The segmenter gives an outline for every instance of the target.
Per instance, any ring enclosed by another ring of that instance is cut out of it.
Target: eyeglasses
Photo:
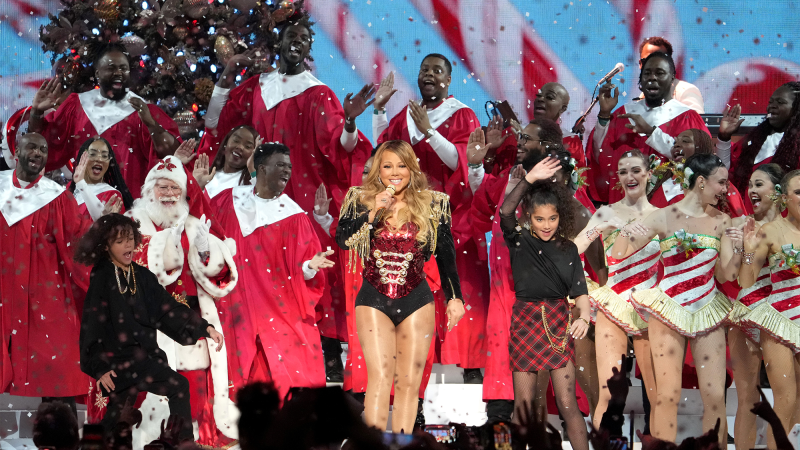
[[[161,194],[170,194],[174,193],[179,195],[182,193],[182,189],[180,187],[164,186],[156,186],[157,191]]]
[[[90,159],[102,161],[106,161],[110,160],[110,154],[106,152],[101,153],[93,151],[89,150],[91,151],[87,151],[88,156]]]
[[[544,143],[549,141],[541,139],[533,139],[532,136],[522,133],[521,132],[518,136],[518,144],[522,146],[526,145],[529,141],[535,142]]]

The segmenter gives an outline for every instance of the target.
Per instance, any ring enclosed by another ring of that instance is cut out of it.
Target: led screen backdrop
[[[620,61],[628,67],[615,81],[620,87],[621,103],[638,94],[638,45],[644,37],[661,34],[673,43],[680,77],[701,87],[707,112],[720,112],[726,104],[741,103],[747,113],[763,113],[769,96],[777,85],[800,77],[800,56],[798,50],[797,3],[788,1],[660,0],[544,0],[305,0],[317,25],[313,50],[315,74],[343,98],[347,92],[355,92],[366,82],[376,82],[389,71],[396,71],[396,85],[400,90],[388,107],[392,115],[417,93],[416,78],[421,57],[430,52],[444,53],[454,64],[450,92],[474,109],[485,124],[484,104],[487,100],[509,99],[521,120],[529,118],[529,104],[541,84],[555,79],[565,85],[573,99],[562,126],[567,130],[588,104],[596,81]],[[41,52],[37,37],[39,26],[47,21],[47,13],[56,11],[60,3],[52,0],[5,0],[0,3],[0,119],[4,120],[13,112],[29,103],[38,84],[50,74],[49,58]],[[363,115],[357,123],[371,137],[369,114]]]

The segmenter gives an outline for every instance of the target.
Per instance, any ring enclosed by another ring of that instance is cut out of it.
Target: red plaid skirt
[[[542,316],[542,308],[544,308],[549,329],[554,344],[559,347],[564,341],[570,314],[569,306],[565,299],[557,300],[539,300],[531,302],[517,299],[513,306],[512,318],[510,331],[509,350],[511,370],[517,372],[530,372],[542,370],[551,370],[565,367],[567,363],[574,360],[574,348],[572,335],[567,337],[566,345],[562,353],[555,350],[551,344],[545,331]]]

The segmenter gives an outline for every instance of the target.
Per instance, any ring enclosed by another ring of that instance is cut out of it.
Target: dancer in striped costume
[[[627,353],[628,335],[633,335],[634,349],[651,404],[655,404],[655,380],[653,373],[649,342],[646,332],[647,324],[638,314],[630,300],[631,292],[656,287],[660,248],[657,238],[652,240],[642,248],[627,258],[615,259],[610,252],[623,224],[636,220],[641,221],[658,209],[648,202],[646,194],[647,183],[651,175],[647,158],[638,149],[625,153],[618,163],[618,174],[625,196],[621,201],[599,209],[582,232],[578,234],[575,242],[581,252],[592,242],[603,235],[609,272],[607,284],[590,292],[590,300],[597,310],[595,340],[599,380],[607,380],[613,375],[613,367],[622,371],[620,355]],[[594,425],[598,428],[611,396],[608,388],[601,383],[599,399],[593,418]]]
[[[786,205],[788,214],[786,218],[781,218],[762,226],[757,232],[754,220],[750,219],[745,227],[745,253],[739,275],[739,282],[743,287],[750,286],[757,282],[760,266],[769,265],[772,291],[766,301],[755,307],[740,320],[746,325],[756,327],[760,330],[760,344],[764,357],[774,397],[774,409],[786,430],[790,430],[794,424],[800,422],[800,404],[797,400],[800,383],[800,268],[797,261],[800,247],[800,171],[795,170],[782,177],[782,199]],[[776,448],[772,433],[768,433],[768,448]]]
[[[664,275],[656,288],[632,292],[632,301],[649,314],[648,328],[657,388],[657,400],[654,405],[651,431],[654,437],[674,442],[677,432],[677,411],[681,390],[681,377],[686,341],[690,342],[695,360],[703,362],[696,367],[704,406],[703,427],[711,429],[719,418],[723,423],[719,435],[724,440],[727,433],[725,422],[725,337],[723,323],[730,313],[731,303],[716,287],[715,277],[721,282],[734,280],[741,260],[742,230],[733,227],[729,216],[712,207],[726,194],[728,172],[721,160],[714,155],[696,154],[687,159],[684,171],[680,177],[686,191],[685,198],[676,204],[653,212],[642,222],[628,224],[622,229],[611,250],[613,258],[625,259],[656,237],[660,239]]]
[[[756,440],[756,417],[751,411],[752,405],[760,400],[757,388],[759,381],[759,372],[762,356],[762,348],[759,337],[759,329],[741,320],[753,309],[765,302],[772,289],[769,266],[763,264],[753,284],[745,289],[736,282],[727,283],[721,288],[730,297],[737,295],[729,318],[728,341],[734,378],[736,382],[738,404],[734,428],[735,443],[737,450],[747,450],[754,447]],[[751,216],[733,219],[734,226],[742,226],[748,217],[752,217],[757,229],[765,224],[781,218],[779,197],[780,183],[783,172],[777,164],[762,164],[751,175],[747,194],[754,212]],[[781,365],[773,362],[774,356],[768,350],[763,356],[767,366],[768,373]],[[733,288],[732,292],[728,292],[728,287]]]

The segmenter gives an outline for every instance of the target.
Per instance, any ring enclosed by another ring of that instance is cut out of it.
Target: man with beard
[[[515,165],[504,170],[498,175],[484,174],[482,166],[470,170],[470,185],[476,187],[471,209],[472,222],[475,232],[482,233],[492,232],[489,253],[489,265],[491,273],[490,295],[486,328],[487,361],[483,385],[483,400],[487,402],[487,413],[489,421],[510,421],[513,410],[514,392],[508,352],[509,332],[513,305],[516,300],[508,250],[499,223],[499,209],[505,197],[537,162],[554,148],[561,148],[561,131],[556,123],[548,119],[538,118],[530,122],[517,136],[517,148]],[[468,151],[469,162],[476,165],[481,161],[487,152],[483,132],[479,127],[470,136]],[[595,261],[602,256],[602,247],[599,242],[586,252],[594,257],[589,261]],[[593,208],[587,194],[575,195],[584,208]]]
[[[244,185],[223,191],[212,199],[212,205],[226,234],[235,240],[239,251],[235,259],[240,272],[239,288],[220,304],[226,318],[224,323],[231,360],[231,376],[235,390],[251,382],[272,380],[280,392],[281,399],[292,387],[317,387],[325,385],[325,367],[320,345],[320,333],[316,327],[315,308],[325,286],[325,275],[319,269],[334,267],[334,263],[326,258],[334,251],[321,252],[318,237],[306,212],[284,192],[290,182],[293,168],[289,148],[279,143],[261,144],[254,153],[254,164],[257,173],[255,186]]]
[[[71,274],[73,270],[72,240],[78,238],[82,226],[81,215],[72,194],[56,183],[42,176],[48,157],[48,144],[42,135],[28,132],[17,141],[16,170],[0,172],[0,252],[2,256],[0,278],[0,391],[19,396],[42,397],[60,397],[75,409],[74,395],[83,395],[92,380],[81,372],[79,365],[80,353],[78,342],[83,299],[73,297]]]
[[[146,104],[142,98],[127,90],[130,74],[130,62],[124,47],[120,44],[107,44],[96,48],[93,64],[99,88],[78,94],[70,94],[54,113],[43,116],[44,112],[54,106],[61,92],[62,86],[57,77],[43,84],[34,97],[29,123],[29,130],[42,133],[50,145],[51,156],[48,160],[47,171],[59,168],[75,158],[81,145],[87,138],[98,135],[109,141],[118,160],[123,177],[134,198],[138,198],[147,172],[157,160],[173,153],[179,143],[176,138],[179,134],[177,126],[161,109],[154,105]]]
[[[337,216],[351,179],[357,179],[371,153],[372,143],[356,129],[355,119],[372,103],[369,99],[375,90],[367,84],[354,96],[348,94],[341,105],[332,90],[306,70],[305,62],[311,51],[313,31],[307,16],[300,14],[289,19],[279,33],[279,70],[252,77],[230,91],[233,79],[243,66],[229,62],[215,89],[213,103],[224,102],[216,129],[208,131],[200,145],[199,154],[208,153],[211,161],[219,149],[221,140],[235,127],[241,125],[252,125],[264,142],[280,142],[292,149],[291,163],[302,176],[292,177],[285,191],[306,213],[313,213],[316,190],[321,184],[325,185],[332,200],[331,213]],[[318,326],[323,336],[341,341],[346,340],[346,324],[342,269],[331,271],[327,278],[328,285],[318,306]],[[334,247],[335,243],[317,223],[311,223],[322,245]],[[246,57],[235,61],[246,64]]]
[[[167,156],[150,170],[141,189],[142,197],[136,201],[128,215],[139,222],[143,240],[134,257],[136,263],[146,267],[155,274],[162,286],[179,302],[196,311],[218,330],[223,330],[216,302],[228,295],[237,284],[237,269],[233,259],[236,244],[217,233],[203,214],[199,219],[190,208],[186,197],[199,198],[203,195],[192,178],[189,186],[187,173],[177,156]],[[191,388],[192,417],[198,428],[198,444],[218,447],[227,445],[237,438],[236,409],[229,397],[227,352],[212,351],[214,344],[202,339],[193,346],[180,346],[159,331],[158,345],[167,355],[171,367],[187,378]],[[159,436],[161,420],[169,417],[168,409],[159,396],[148,394],[141,408],[144,412],[154,407],[154,412],[145,414],[146,421],[134,432],[144,444]]]
[[[373,133],[377,144],[392,140],[402,140],[411,143],[418,158],[421,170],[428,176],[431,189],[449,194],[452,211],[452,230],[458,257],[456,261],[467,312],[465,318],[449,333],[444,326],[444,301],[437,301],[438,331],[441,344],[440,358],[441,364],[457,364],[464,369],[464,383],[479,384],[483,381],[480,369],[485,364],[484,338],[486,309],[489,293],[489,274],[484,256],[479,249],[482,239],[476,238],[470,223],[469,212],[472,195],[468,182],[466,154],[467,143],[471,132],[480,124],[473,110],[449,95],[452,66],[447,58],[439,54],[429,54],[422,60],[418,77],[418,84],[422,101],[412,101],[389,121],[386,116],[385,106],[394,93],[392,73],[382,81],[374,102]]]
[[[643,61],[639,81],[644,96],[643,100],[637,98],[611,113],[617,105],[619,90],[609,81],[599,89],[600,110],[597,123],[588,140],[586,153],[591,167],[589,185],[590,195],[595,202],[614,203],[623,197],[622,189],[614,189],[618,182],[616,171],[618,161],[623,153],[631,149],[640,149],[645,155],[658,154],[670,159],[675,137],[685,130],[694,128],[699,129],[710,135],[704,122],[698,113],[673,98],[673,83],[675,79],[675,65],[671,57],[661,52],[653,52]]]

